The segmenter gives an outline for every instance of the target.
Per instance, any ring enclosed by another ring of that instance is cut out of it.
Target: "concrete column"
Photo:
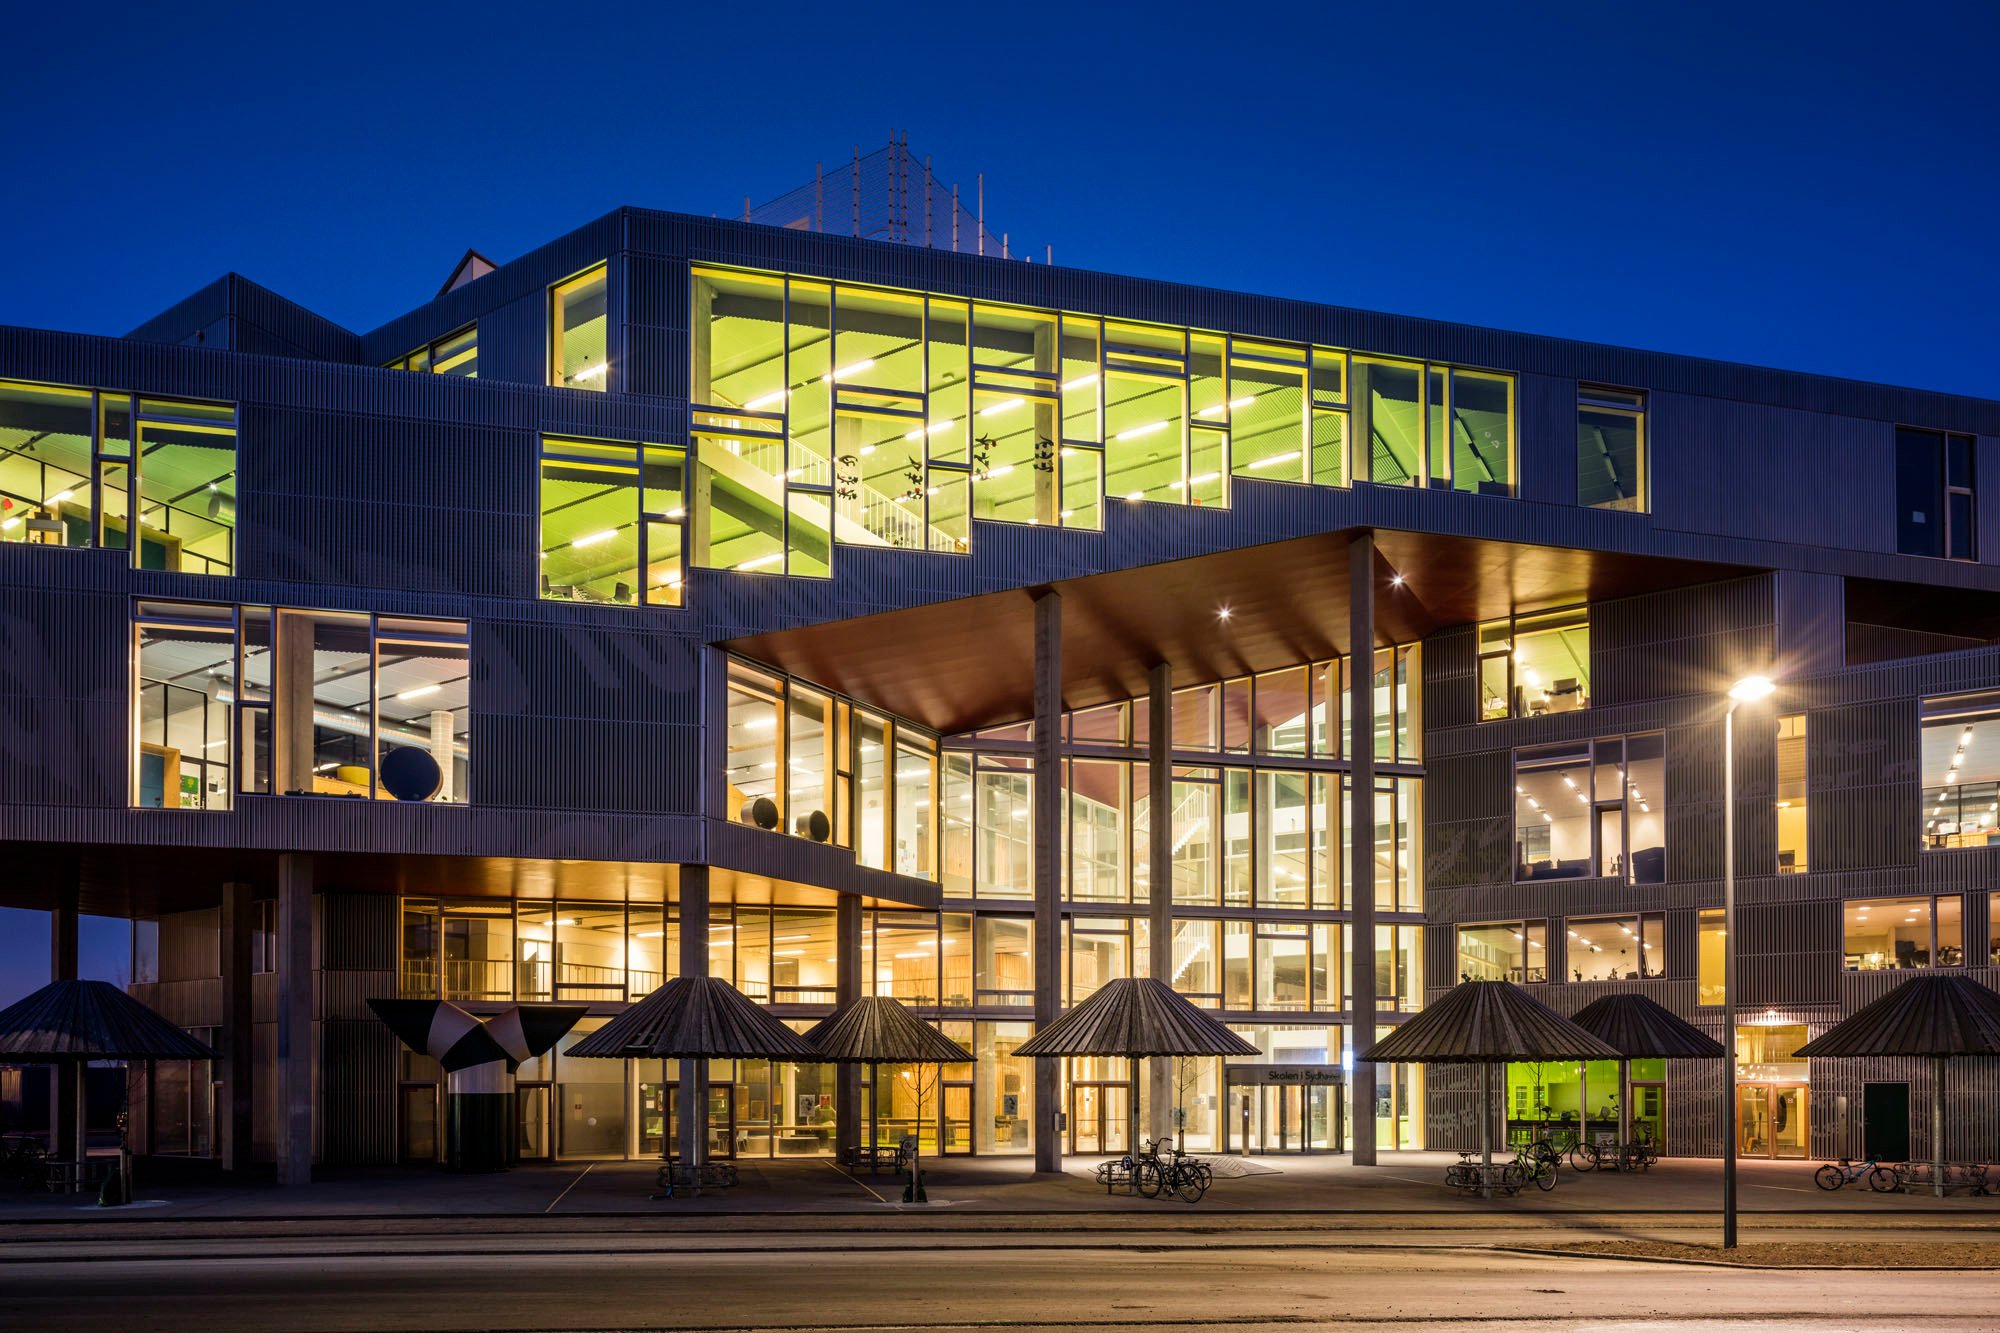
[[[51,1134],[53,1155],[60,1160],[79,1159],[85,1146],[80,1128],[86,1111],[79,1090],[84,1083],[81,1065],[64,1064],[51,1067]],[[73,871],[66,882],[59,886],[57,900],[51,910],[50,927],[51,948],[50,981],[75,980],[78,976],[78,941],[79,889]]]
[[[279,858],[276,943],[278,971],[276,1058],[278,1079],[277,1172],[280,1186],[310,1185],[313,1154],[314,1090],[313,1016],[314,1012],[313,941],[314,864],[310,853],[283,853]]]
[[[862,911],[860,897],[843,893],[836,902],[836,1003],[843,1009],[858,1000],[864,992],[862,970]],[[836,1150],[851,1161],[861,1142],[861,1066],[849,1063],[838,1066],[836,1089]]]
[[[1150,941],[1150,976],[1170,984],[1174,978],[1172,853],[1173,847],[1172,770],[1172,666],[1160,662],[1149,673],[1147,790],[1149,815],[1148,852],[1149,878],[1148,916]],[[1150,1060],[1148,1136],[1157,1140],[1173,1133],[1173,1116],[1179,1072],[1173,1059]]]
[[[1351,765],[1352,792],[1348,813],[1350,932],[1353,975],[1348,999],[1350,1048],[1358,1053],[1372,1045],[1376,1037],[1374,831],[1374,748],[1373,687],[1375,552],[1371,532],[1356,535],[1349,545],[1349,647],[1351,728],[1344,742]],[[1353,1106],[1354,1164],[1376,1165],[1376,1067],[1356,1060],[1351,1077]]]
[[[1034,593],[1034,715],[1032,813],[1035,942],[1035,1013],[1037,1032],[1052,1023],[1061,1012],[1061,963],[1060,905],[1062,868],[1060,738],[1061,716],[1061,596],[1051,588]],[[1035,1156],[1037,1173],[1061,1172],[1063,1148],[1060,1064],[1055,1057],[1043,1057],[1035,1063]]]
[[[251,884],[229,883],[223,886],[220,933],[222,986],[222,1018],[218,1046],[221,1058],[216,1071],[223,1085],[216,1109],[217,1133],[223,1170],[233,1172],[245,1170],[252,1164],[254,1115],[252,1072],[254,1060],[253,948],[254,928],[254,903]]]
[[[709,879],[707,866],[681,866],[679,874],[678,924],[680,948],[679,975],[683,977],[707,977],[709,969]],[[684,1164],[699,1164],[706,1159],[707,1135],[707,1060],[680,1060],[678,1082],[678,1156]]]

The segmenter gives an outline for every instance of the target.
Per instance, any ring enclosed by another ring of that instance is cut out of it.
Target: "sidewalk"
[[[1341,1156],[1218,1158],[1215,1185],[1199,1205],[1107,1193],[1090,1178],[1098,1159],[1070,1159],[1063,1175],[1037,1176],[1026,1159],[950,1157],[925,1160],[929,1205],[903,1205],[898,1175],[850,1177],[822,1159],[740,1161],[738,1188],[654,1201],[656,1162],[567,1163],[527,1166],[494,1175],[454,1175],[432,1169],[327,1173],[308,1188],[230,1182],[210,1170],[176,1184],[165,1169],[140,1162],[133,1206],[98,1209],[91,1195],[57,1196],[0,1186],[0,1238],[17,1223],[116,1224],[190,1219],[220,1222],[401,1218],[848,1218],[923,1217],[1129,1218],[1157,1226],[1202,1218],[1424,1216],[1453,1223],[1527,1216],[1715,1214],[1720,1204],[1720,1165],[1713,1161],[1667,1161],[1638,1174],[1560,1172],[1557,1189],[1488,1201],[1464,1197],[1441,1184],[1451,1153],[1384,1152],[1378,1167],[1357,1167]],[[1881,1195],[1853,1187],[1829,1194],[1812,1184],[1813,1161],[1741,1164],[1739,1204],[1745,1214],[1882,1218],[1927,1216],[1959,1219],[1975,1227],[2000,1225],[2000,1197]]]

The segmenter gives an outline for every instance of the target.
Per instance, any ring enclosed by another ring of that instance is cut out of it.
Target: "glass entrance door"
[[[524,1162],[550,1161],[554,1157],[553,1110],[553,1088],[549,1082],[526,1082],[517,1084],[517,1157]]]
[[[1804,1085],[1745,1084],[1738,1087],[1738,1150],[1741,1155],[1780,1158],[1804,1158],[1808,1146],[1807,1089]]]
[[[1075,1083],[1071,1086],[1069,1151],[1078,1155],[1121,1154],[1129,1151],[1130,1086],[1122,1083]]]

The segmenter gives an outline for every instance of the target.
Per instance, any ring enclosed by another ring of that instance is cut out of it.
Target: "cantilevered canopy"
[[[824,1059],[805,1039],[726,982],[713,978],[674,978],[566,1052],[578,1057],[708,1059],[747,1058],[819,1063]]]
[[[2000,994],[1964,976],[1915,976],[1795,1051],[1800,1058],[1921,1056],[1952,1057],[2000,1055]]]
[[[1543,1004],[1509,981],[1467,981],[1389,1033],[1356,1058],[1366,1062],[1423,1063],[1504,1063],[1510,1061],[1619,1060],[1619,1050]]]
[[[818,1058],[829,1063],[907,1064],[952,1064],[972,1062],[972,1054],[911,1013],[901,1002],[887,996],[861,997],[809,1029],[803,1037],[818,1053]]]
[[[1724,1054],[1723,1044],[1644,995],[1616,994],[1602,997],[1578,1012],[1571,1021],[1617,1050],[1624,1059],[1674,1058],[1681,1059],[1720,1059]]]
[[[92,980],[58,980],[0,1011],[0,1062],[54,1062],[125,1059],[217,1059],[214,1050],[113,984]]]
[[[1259,1049],[1156,978],[1129,978],[1109,981],[1083,1002],[1015,1049],[1016,1056],[1255,1056]]]

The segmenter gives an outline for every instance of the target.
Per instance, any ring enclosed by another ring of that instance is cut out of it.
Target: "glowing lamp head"
[[[1765,699],[1775,692],[1776,686],[1770,678],[1760,675],[1751,675],[1738,680],[1728,691],[1729,697],[1740,703],[1750,703]]]

